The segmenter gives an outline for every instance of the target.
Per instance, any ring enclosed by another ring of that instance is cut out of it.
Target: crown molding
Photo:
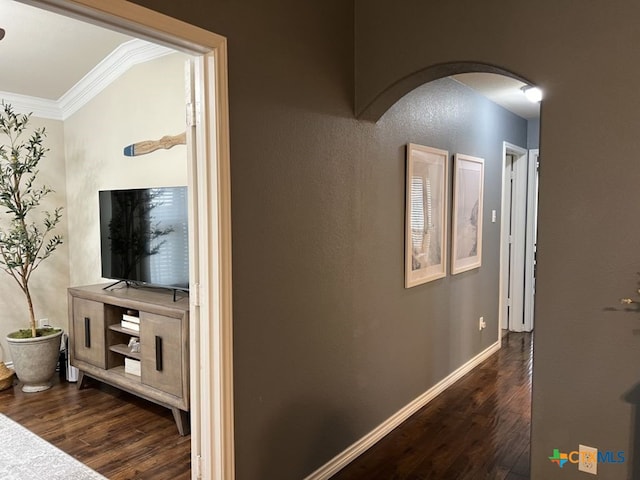
[[[166,47],[154,44],[138,39],[134,39],[119,46],[58,100],[63,120],[68,118],[128,70],[137,64],[153,60],[174,52],[174,51]]]
[[[81,108],[113,82],[135,65],[159,58],[174,52],[174,50],[138,39],[134,39],[119,46],[99,63],[78,82],[57,100],[52,100],[7,92],[0,92],[0,98],[12,105],[18,113],[32,113],[37,117],[64,121]]]
[[[56,100],[53,100],[0,91],[0,99],[6,103],[10,103],[17,113],[26,114],[32,113],[35,117],[58,120],[63,120],[63,114]]]

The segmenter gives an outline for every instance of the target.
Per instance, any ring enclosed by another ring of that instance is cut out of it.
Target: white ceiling
[[[125,35],[10,0],[0,0],[0,27],[7,31],[0,43],[0,63],[2,70],[0,77],[0,93],[5,92],[56,101],[75,86],[97,65],[118,47],[133,39]],[[470,73],[453,76],[453,78],[475,90],[501,106],[526,119],[539,118],[539,104],[533,104],[526,99],[520,89],[525,84],[514,79],[500,75],[484,73]]]
[[[0,63],[2,70],[0,76],[0,91],[9,92],[52,100],[57,100],[80,80],[118,46],[130,40],[131,37],[10,0],[0,0],[0,28],[6,29],[6,35],[0,42]]]
[[[501,106],[521,117],[527,119],[539,118],[540,112],[540,104],[529,102],[521,90],[525,83],[510,77],[489,73],[467,73],[452,76],[452,78],[466,85],[480,93]]]

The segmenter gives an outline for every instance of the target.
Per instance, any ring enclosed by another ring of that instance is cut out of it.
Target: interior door
[[[501,257],[500,286],[500,310],[501,328],[518,332],[527,330],[524,320],[525,298],[525,262],[526,240],[527,200],[527,151],[523,148],[505,143],[504,154],[504,160],[502,212]]]
[[[510,330],[512,321],[511,316],[512,310],[511,306],[512,282],[513,248],[513,234],[512,230],[513,222],[512,202],[513,192],[513,155],[507,154],[505,160],[505,167],[503,190],[503,228],[506,233],[507,238],[503,240],[504,244],[502,249],[506,249],[506,254],[503,260],[504,265],[502,274],[503,280],[503,291],[502,295],[503,299],[501,307],[502,311],[502,324],[500,328]]]

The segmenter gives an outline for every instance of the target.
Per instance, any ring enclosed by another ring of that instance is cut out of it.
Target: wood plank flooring
[[[529,480],[529,472],[532,342],[531,333],[510,333],[502,338],[502,349],[453,385],[340,472],[333,476],[333,480]]]
[[[532,335],[511,333],[503,338],[502,349],[431,402],[335,476],[331,480],[527,480],[529,476],[529,454]],[[6,415],[110,479],[173,480],[190,479],[190,436],[179,436],[170,411],[113,388],[99,384],[79,392],[74,384],[58,381],[51,390],[35,394],[24,394],[17,387],[0,392],[0,412]]]
[[[75,384],[57,380],[50,390],[33,394],[24,394],[17,385],[0,393],[0,412],[22,425],[65,452],[112,480],[185,480],[190,479],[190,436],[180,436],[170,410],[98,382],[93,382],[91,387],[78,391]]]

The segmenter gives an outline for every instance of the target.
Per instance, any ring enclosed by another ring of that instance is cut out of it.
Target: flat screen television
[[[99,191],[99,200],[102,277],[132,284],[185,290],[189,289],[189,269],[187,187],[159,187],[153,188],[113,190]]]

